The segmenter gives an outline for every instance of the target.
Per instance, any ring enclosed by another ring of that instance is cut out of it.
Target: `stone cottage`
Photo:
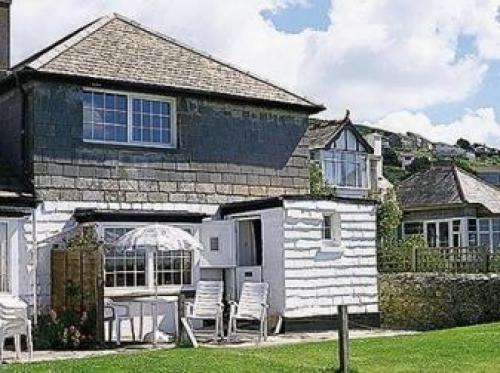
[[[160,289],[193,290],[198,279],[221,279],[226,283],[226,297],[235,299],[242,281],[269,281],[271,311],[288,319],[331,315],[339,303],[350,304],[353,312],[366,316],[377,315],[375,240],[375,204],[369,200],[342,199],[318,200],[309,195],[309,140],[306,134],[309,116],[324,110],[323,106],[119,15],[101,17],[68,35],[49,47],[8,69],[8,53],[0,55],[0,65],[7,71],[0,83],[0,152],[18,184],[6,209],[15,208],[18,214],[12,219],[0,210],[0,222],[11,232],[1,273],[6,279],[5,291],[22,297],[33,305],[50,305],[51,279],[49,239],[60,232],[85,222],[95,222],[104,240],[111,241],[137,226],[157,222],[179,226],[196,236],[208,248],[205,253],[168,252],[163,259],[174,265],[161,268]],[[124,259],[115,255],[105,258],[105,295],[117,297],[132,293],[153,294],[154,258],[137,252],[131,266],[122,264]],[[3,1],[0,24],[7,23],[9,3]],[[4,28],[0,40],[9,40]]]

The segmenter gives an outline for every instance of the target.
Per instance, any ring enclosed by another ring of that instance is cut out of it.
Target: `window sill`
[[[135,287],[128,288],[104,288],[104,297],[130,297],[151,296],[155,295],[155,288]],[[177,295],[181,292],[188,291],[194,291],[195,287],[191,285],[187,285],[183,286],[168,286],[158,287],[158,296],[170,296]]]
[[[82,141],[86,144],[101,145],[110,145],[123,147],[138,148],[164,149],[169,149],[174,150],[178,148],[174,145],[153,144],[143,143],[137,143],[123,142],[109,141],[93,140],[85,139]]]

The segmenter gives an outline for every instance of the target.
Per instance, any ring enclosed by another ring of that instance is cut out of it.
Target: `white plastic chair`
[[[207,320],[215,320],[214,341],[218,341],[220,336],[221,340],[224,336],[223,325],[223,306],[222,302],[223,292],[223,281],[199,281],[197,285],[194,303],[186,302],[185,318],[193,334],[202,330],[194,330],[192,322],[194,320],[202,321]]]
[[[135,343],[134,317],[132,316],[129,305],[114,302],[110,299],[106,297],[104,307],[104,322],[108,322],[108,339],[110,343],[112,339],[113,323],[115,323],[116,340],[116,344],[119,345],[121,344],[121,323],[124,321],[129,321],[131,326],[132,338]]]
[[[27,316],[27,305],[20,299],[13,297],[0,297],[0,364],[3,360],[3,355],[5,340],[7,338],[13,337],[15,346],[16,358],[20,359],[21,343],[21,336],[25,334],[27,346],[29,353],[29,358],[32,359],[33,353],[32,331],[31,322]]]
[[[269,285],[266,283],[261,283],[245,282],[243,285],[239,303],[234,302],[230,302],[230,316],[228,328],[228,341],[230,341],[239,333],[250,333],[247,331],[237,329],[237,321],[243,320],[246,321],[259,321],[258,341],[259,343],[263,337],[267,341],[267,314],[268,306],[267,302],[269,290]]]

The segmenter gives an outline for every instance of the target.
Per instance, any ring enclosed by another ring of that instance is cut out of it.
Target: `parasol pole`
[[[153,345],[156,346],[157,342],[157,334],[158,328],[157,324],[158,312],[158,256],[159,248],[158,237],[156,241],[155,252],[155,258],[154,256],[155,264],[155,272],[154,276],[155,290],[155,306],[154,304],[155,310],[154,314],[153,335]]]

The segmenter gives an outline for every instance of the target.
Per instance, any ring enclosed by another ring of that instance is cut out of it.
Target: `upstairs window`
[[[83,137],[86,142],[94,142],[171,148],[175,146],[175,115],[174,100],[166,98],[104,91],[86,90],[84,94],[83,105]]]

